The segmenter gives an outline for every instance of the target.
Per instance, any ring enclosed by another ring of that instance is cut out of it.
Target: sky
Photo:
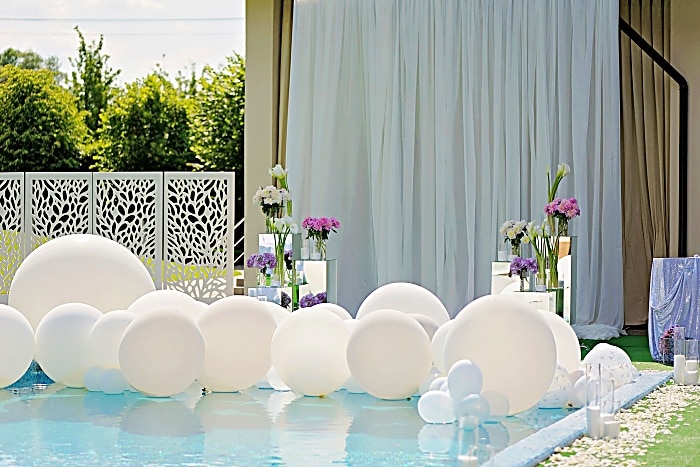
[[[69,73],[72,69],[68,59],[77,57],[78,36],[74,29],[77,24],[88,43],[99,40],[100,34],[104,36],[102,52],[110,56],[108,63],[112,68],[122,70],[118,80],[122,83],[144,77],[159,64],[171,77],[175,77],[178,71],[188,71],[193,65],[198,72],[206,64],[216,67],[224,63],[225,57],[236,53],[245,56],[245,0],[0,0],[0,51],[11,47],[22,50],[30,49],[45,57],[58,56],[62,71]]]

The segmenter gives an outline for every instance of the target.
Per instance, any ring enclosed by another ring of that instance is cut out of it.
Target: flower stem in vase
[[[318,259],[322,260],[326,260],[326,241],[322,239],[317,239],[316,242],[316,249],[319,255]]]
[[[522,271],[520,277],[520,292],[524,292],[526,291],[525,284],[525,271]]]
[[[521,256],[521,244],[519,243],[512,243],[511,246],[511,255],[517,257]]]

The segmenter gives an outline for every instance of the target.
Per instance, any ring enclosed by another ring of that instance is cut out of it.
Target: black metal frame
[[[625,21],[620,17],[619,28],[638,46],[678,84],[680,90],[679,99],[679,131],[678,154],[678,206],[679,211],[678,226],[678,256],[687,256],[687,197],[688,175],[688,132],[689,92],[687,80],[650,44]]]

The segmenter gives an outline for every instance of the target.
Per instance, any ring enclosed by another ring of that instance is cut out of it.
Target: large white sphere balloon
[[[30,366],[34,355],[34,333],[31,325],[25,316],[17,310],[7,305],[0,305],[0,387],[9,386],[21,378]]]
[[[448,387],[451,395],[455,401],[460,401],[470,394],[479,394],[482,388],[483,382],[483,376],[478,366],[469,360],[459,360],[453,364],[448,373]]]
[[[196,319],[204,308],[201,306],[201,302],[199,302],[187,294],[176,290],[155,290],[140,297],[130,304],[127,310],[138,315],[161,309],[166,309],[177,310],[186,314],[192,319]]]
[[[439,326],[433,319],[423,314],[415,313],[408,314],[417,321],[423,328],[430,339],[432,339]]]
[[[274,302],[270,301],[263,301],[260,303],[263,303],[277,324],[278,324],[282,321],[290,316],[291,314],[288,309],[282,307]]]
[[[509,399],[510,414],[519,413],[535,405],[550,386],[556,367],[556,344],[551,329],[538,310],[515,298],[501,294],[482,297],[470,303],[457,315],[449,332],[445,346],[445,361],[448,366],[461,359],[467,359],[479,366],[483,375],[483,391],[496,390]]]
[[[417,321],[406,314],[396,310],[377,310],[357,322],[347,347],[347,359],[350,370],[354,378],[369,394],[382,399],[399,399],[409,397],[417,392],[420,385],[430,372],[432,365],[432,359],[430,353],[430,342],[426,333]]]
[[[147,395],[159,397],[169,396],[184,391],[194,382],[201,369],[204,358],[205,344],[201,333],[195,322],[182,312],[175,310],[156,310],[139,316],[131,323],[124,333],[119,350],[119,362],[124,378],[137,390]]]
[[[541,408],[564,408],[568,403],[570,399],[570,394],[572,387],[570,375],[566,368],[560,363],[558,362],[553,379],[548,389],[537,404]]]
[[[110,368],[118,368],[119,364],[119,346],[124,332],[131,322],[136,318],[137,314],[123,310],[114,310],[100,317],[91,330],[89,337],[89,350],[91,361],[91,366],[98,366],[105,369]]]
[[[540,312],[546,320],[550,327],[554,336],[557,349],[557,358],[559,363],[569,372],[575,371],[581,365],[581,350],[579,342],[575,332],[571,326],[561,317],[556,314],[545,310],[540,310]]]
[[[346,309],[339,305],[332,303],[320,303],[322,304],[315,305],[316,309],[325,309],[331,311],[337,315],[344,320],[348,320],[353,319],[351,315]]]
[[[91,365],[91,360],[89,356],[89,337],[91,329],[102,315],[100,311],[90,305],[79,303],[66,303],[51,310],[46,314],[37,327],[35,336],[36,342],[35,357],[44,372],[53,380],[70,387],[84,387],[84,374]]]
[[[454,321],[453,319],[444,323],[438,328],[433,336],[431,343],[431,349],[432,357],[436,367],[444,374],[447,374],[448,369],[445,364],[444,351],[448,333]]]
[[[327,395],[342,387],[350,375],[345,355],[349,334],[349,329],[341,318],[331,311],[313,307],[293,312],[290,317],[279,323],[272,339],[271,348],[272,364],[284,382],[294,391],[311,396]]]
[[[601,364],[601,377],[604,379],[612,380],[616,389],[632,381],[637,376],[637,371],[632,364],[628,355],[621,349],[606,343],[599,343],[587,354],[583,361],[584,364]]]
[[[422,395],[418,401],[417,407],[419,415],[426,423],[435,424],[445,424],[454,422],[456,420],[452,398],[447,393],[440,391],[429,391]]]
[[[397,282],[384,285],[373,291],[360,305],[356,318],[361,319],[368,314],[381,309],[394,309],[408,314],[417,313],[425,315],[431,318],[439,325],[449,321],[450,317],[445,307],[436,295],[427,289],[412,283]]]
[[[213,302],[196,320],[205,342],[205,355],[204,362],[197,381],[206,388],[214,392],[236,392],[250,387],[266,375],[271,366],[270,346],[277,324],[265,304],[253,298],[245,296],[230,296]]]
[[[127,249],[116,242],[96,235],[70,235],[51,240],[35,250],[21,263],[14,276],[9,293],[9,305],[17,309],[26,316],[35,329],[48,311],[62,304],[76,302],[88,304],[105,313],[112,310],[125,309],[137,298],[155,289],[153,281],[147,269],[138,258]]]

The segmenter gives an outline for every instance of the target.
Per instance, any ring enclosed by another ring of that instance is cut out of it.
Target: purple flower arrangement
[[[522,278],[524,278],[525,273],[530,272],[537,273],[538,269],[538,265],[535,258],[525,258],[517,257],[510,263],[510,275],[516,275]]]
[[[302,227],[307,230],[307,236],[316,240],[327,240],[330,233],[332,232],[336,232],[340,225],[339,221],[334,217],[320,217],[316,218],[312,217],[306,217],[302,223]]]
[[[658,349],[660,357],[662,363],[667,364],[673,364],[673,356],[674,348],[673,350],[674,338],[674,329],[678,326],[673,325],[665,331],[660,337],[659,340]]]
[[[299,304],[300,308],[304,308],[311,307],[318,304],[326,303],[327,299],[327,292],[322,292],[317,294],[310,293],[302,297]]]
[[[246,262],[246,266],[250,268],[255,268],[259,269],[263,272],[267,269],[274,269],[277,264],[277,261],[275,255],[271,253],[263,253],[261,254],[254,254],[250,255]]]

